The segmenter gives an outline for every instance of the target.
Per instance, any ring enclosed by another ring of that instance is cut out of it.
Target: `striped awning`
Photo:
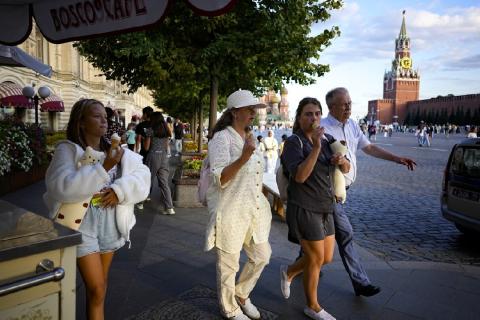
[[[49,93],[51,94],[46,98],[42,100],[40,100],[40,110],[43,111],[49,111],[64,112],[64,104],[61,98],[53,93]]]
[[[35,107],[33,100],[25,97],[22,92],[23,87],[17,84],[10,82],[5,82],[0,84],[0,104],[5,107],[8,106],[19,107],[31,109]]]

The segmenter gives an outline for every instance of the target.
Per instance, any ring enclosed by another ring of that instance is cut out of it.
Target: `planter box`
[[[198,185],[199,178],[195,178],[189,177],[190,175],[194,175],[198,170],[198,175],[200,170],[196,169],[186,169],[186,172],[183,168],[179,168],[175,170],[172,180],[175,186],[173,197],[173,203],[175,207],[188,208],[203,207],[203,205],[199,202],[198,197]],[[188,178],[185,174],[189,174]]]
[[[180,154],[180,161],[179,165],[182,167],[186,159],[190,159],[196,157],[194,156],[199,156],[202,154],[198,152],[191,152],[181,151]]]
[[[29,185],[45,179],[45,176],[48,166],[35,166],[30,168],[28,172],[22,171],[12,171],[5,173],[5,175],[0,177],[0,196],[14,191]]]

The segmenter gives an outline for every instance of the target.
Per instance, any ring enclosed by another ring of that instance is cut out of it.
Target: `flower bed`
[[[19,170],[27,172],[34,165],[48,165],[45,135],[41,127],[35,124],[25,123],[13,116],[7,116],[4,120],[0,121],[0,177],[12,170]]]
[[[184,142],[183,145],[183,151],[188,152],[196,152],[198,151],[198,147],[197,142]],[[207,144],[203,144],[203,150],[208,150],[208,146]]]

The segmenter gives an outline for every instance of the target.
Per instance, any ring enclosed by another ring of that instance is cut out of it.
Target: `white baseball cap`
[[[254,98],[253,93],[247,90],[238,90],[240,91],[236,91],[230,95],[227,99],[227,109],[247,107],[248,106],[253,106],[256,108],[266,108],[266,105],[258,101],[258,100]]]

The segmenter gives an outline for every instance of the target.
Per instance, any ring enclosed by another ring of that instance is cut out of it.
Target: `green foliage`
[[[62,140],[66,140],[66,132],[64,131],[60,131],[53,134],[48,134],[46,135],[46,139],[47,149],[53,151],[55,146],[58,142]]]
[[[45,165],[48,163],[47,156],[45,135],[41,127],[35,124],[25,123],[13,116],[7,116],[4,120],[0,121],[0,176],[9,171],[13,168],[19,170],[28,171],[34,165],[42,164]]]
[[[421,120],[420,109],[418,106],[414,119],[413,124],[414,125],[419,125]]]
[[[410,110],[408,110],[408,111],[403,122],[403,125],[410,125],[414,124],[410,122],[413,122],[413,119],[412,119]]]
[[[448,123],[453,124],[454,124],[455,119],[454,108],[452,107],[450,115],[448,117]]]
[[[253,122],[253,126],[259,126],[260,124],[258,114],[259,113],[255,113],[255,117]]]
[[[105,75],[107,79],[119,79],[128,86],[130,94],[144,85],[154,92],[155,104],[171,116],[188,118],[198,109],[200,92],[206,92],[210,102],[210,113],[216,117],[217,105],[223,108],[226,95],[238,89],[248,89],[259,95],[266,86],[278,91],[284,83],[294,82],[304,85],[314,84],[316,77],[323,76],[330,66],[319,64],[320,53],[331,45],[331,40],[340,34],[338,27],[312,32],[312,26],[330,19],[329,11],[341,8],[343,0],[327,0],[320,3],[313,0],[283,1],[277,0],[241,0],[230,13],[217,17],[205,17],[195,14],[180,1],[174,1],[165,22],[156,29],[117,36],[83,41],[75,44],[81,54]]]

